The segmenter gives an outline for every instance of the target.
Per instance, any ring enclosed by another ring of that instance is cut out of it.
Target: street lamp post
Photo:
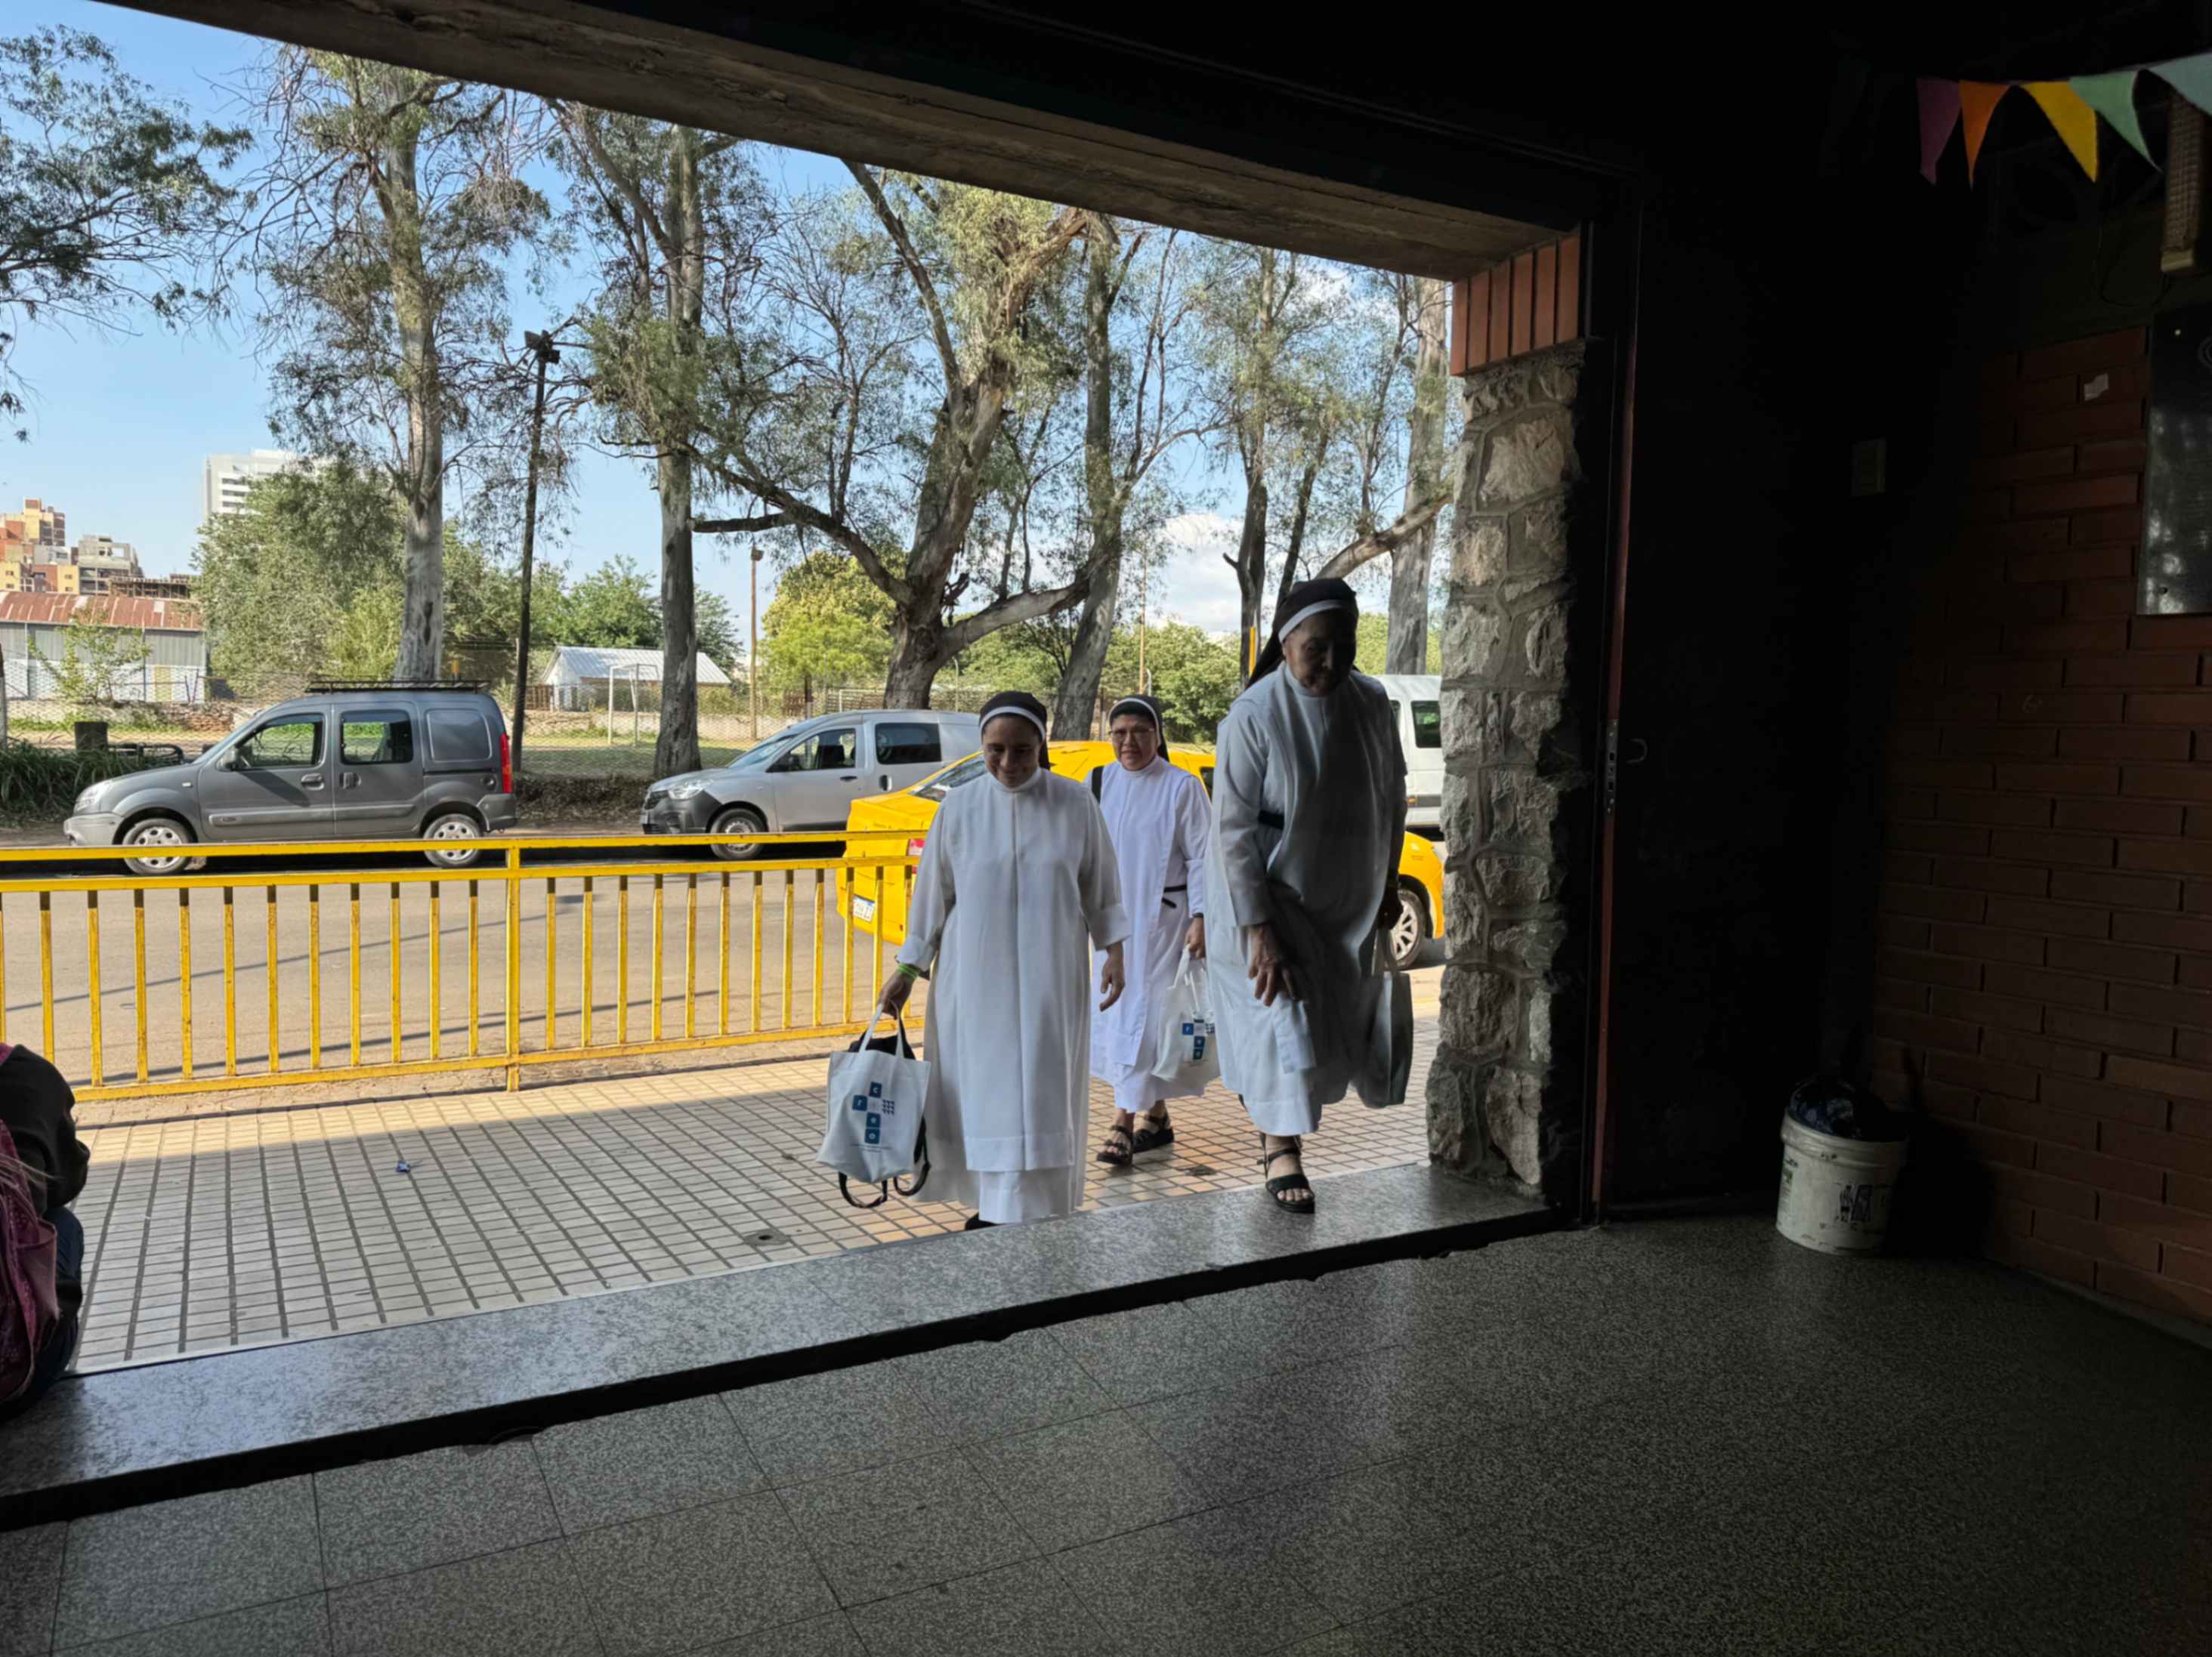
[[[531,616],[534,563],[534,542],[542,433],[545,403],[548,365],[559,361],[559,353],[549,335],[525,331],[525,345],[536,359],[536,379],[526,495],[526,516],[523,531],[519,639],[517,646],[514,709],[511,737],[511,772],[518,777],[522,769],[531,645]]]
[[[759,740],[758,675],[758,624],[757,572],[762,552],[757,542],[750,551],[751,585],[750,607],[750,645],[748,664],[751,716],[751,740],[757,745]]]

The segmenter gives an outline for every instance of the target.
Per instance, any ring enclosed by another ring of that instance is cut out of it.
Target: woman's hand
[[[1100,976],[1100,987],[1103,996],[1098,1009],[1102,1012],[1110,1008],[1120,999],[1125,986],[1123,947],[1118,941],[1106,949]]]
[[[1253,980],[1255,992],[1264,1005],[1272,1006],[1279,995],[1297,998],[1297,991],[1275,932],[1270,924],[1262,921],[1249,929],[1248,977]]]
[[[1184,950],[1194,960],[1203,961],[1206,956],[1206,927],[1204,915],[1196,915],[1191,920],[1184,938]]]
[[[900,1015],[912,994],[915,980],[903,972],[894,969],[884,986],[879,1004],[879,1011],[896,1017]]]

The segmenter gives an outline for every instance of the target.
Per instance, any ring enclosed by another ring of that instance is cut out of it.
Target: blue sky
[[[206,454],[276,446],[268,429],[266,383],[250,328],[175,335],[147,320],[131,334],[35,324],[21,331],[14,365],[31,386],[28,443],[0,442],[0,510],[34,496],[68,513],[69,535],[106,534],[134,543],[150,573],[189,570],[200,516],[202,463]],[[81,0],[9,0],[3,27],[11,35],[54,23],[85,30],[107,41],[127,71],[210,120],[239,118],[229,88],[266,47],[257,38]],[[580,458],[564,521],[541,548],[579,574],[625,552],[650,571],[658,566],[658,508],[644,470],[635,463],[588,453]],[[1190,448],[1182,481],[1206,507],[1176,525],[1181,554],[1153,592],[1152,614],[1176,613],[1213,631],[1235,629],[1235,582],[1218,555],[1235,531],[1213,509],[1223,495]],[[722,592],[742,619],[749,604],[744,543],[733,538],[699,542],[697,578],[702,586]],[[797,187],[847,181],[839,162],[784,149],[763,157]],[[540,307],[559,316],[586,291],[580,276],[571,276],[565,288],[541,301],[518,279],[510,300],[516,329],[536,325]],[[761,602],[767,604],[773,584],[764,578]]]

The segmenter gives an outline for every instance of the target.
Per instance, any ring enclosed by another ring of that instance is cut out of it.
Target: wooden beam
[[[1228,155],[766,47],[708,29],[688,27],[568,0],[121,0],[135,8],[310,47],[334,51],[1070,204],[1217,236],[1389,270],[1454,279],[1554,239],[1556,233],[1522,222],[1268,167]]]

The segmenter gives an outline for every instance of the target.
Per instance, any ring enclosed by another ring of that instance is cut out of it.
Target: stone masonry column
[[[1440,1047],[1429,1076],[1428,1108],[1431,1158],[1462,1173],[1514,1178],[1556,1202],[1572,1199],[1578,1175],[1588,948],[1591,753],[1601,709],[1595,650],[1603,605],[1603,430],[1577,411],[1588,346],[1577,340],[1470,372],[1462,380],[1471,455],[1455,507],[1448,606],[1442,636],[1446,772],[1442,809],[1448,872]]]

